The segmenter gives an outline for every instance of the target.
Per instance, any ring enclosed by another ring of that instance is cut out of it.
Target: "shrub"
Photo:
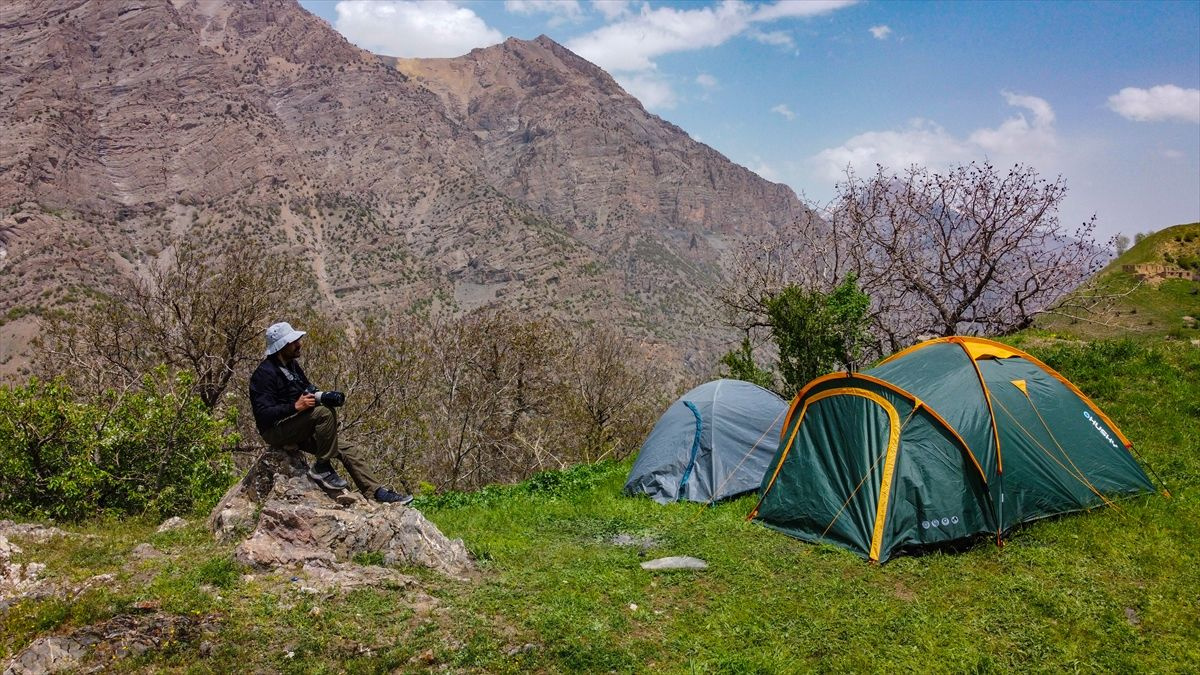
[[[237,437],[230,433],[231,421],[210,417],[203,402],[192,392],[191,378],[183,374],[171,378],[162,367],[147,375],[139,392],[125,394],[109,393],[107,401],[79,401],[65,383],[33,380],[23,387],[0,389],[0,470],[7,486],[0,492],[0,511],[22,516],[76,520],[102,513],[174,515],[212,504],[220,496],[233,476],[229,452]]]

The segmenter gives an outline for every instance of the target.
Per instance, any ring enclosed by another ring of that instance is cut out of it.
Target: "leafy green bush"
[[[231,420],[212,418],[201,400],[192,393],[190,375],[169,376],[163,368],[147,376],[139,392],[120,394],[110,393],[105,401],[78,401],[67,384],[34,380],[22,387],[0,389],[0,473],[5,479],[0,495],[0,511],[22,516],[78,520],[105,512],[120,514],[149,513],[162,516],[184,513],[216,501],[233,476],[229,450],[236,441]]]

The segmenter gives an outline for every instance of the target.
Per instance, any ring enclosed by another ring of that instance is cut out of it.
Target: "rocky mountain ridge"
[[[7,289],[0,297],[0,372],[13,375],[24,362],[37,315],[106,287],[115,274],[142,274],[170,253],[177,238],[198,229],[255,240],[267,254],[291,256],[311,270],[317,291],[332,310],[351,317],[433,303],[463,310],[498,302],[574,318],[611,320],[700,369],[725,338],[713,317],[711,288],[722,281],[721,253],[738,238],[808,214],[789,188],[762,180],[645,110],[604,72],[547,38],[513,40],[454,59],[402,60],[376,56],[354,46],[291,0],[148,0],[138,1],[24,0],[0,5],[0,199],[0,217],[11,231],[0,258]]]

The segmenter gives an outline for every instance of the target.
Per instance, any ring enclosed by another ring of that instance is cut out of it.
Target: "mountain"
[[[0,227],[12,228],[0,256],[6,290],[0,297],[0,373],[14,374],[24,362],[37,315],[103,289],[119,274],[145,274],[183,234],[200,229],[254,240],[269,255],[289,256],[311,271],[317,290],[332,311],[350,317],[433,304],[464,310],[497,302],[572,318],[612,320],[694,370],[704,370],[727,337],[716,324],[711,289],[722,282],[721,254],[739,239],[809,214],[789,188],[763,180],[644,109],[603,71],[545,37],[530,41],[513,40],[454,59],[399,60],[363,52],[291,0],[113,0],[24,0],[0,4]]]

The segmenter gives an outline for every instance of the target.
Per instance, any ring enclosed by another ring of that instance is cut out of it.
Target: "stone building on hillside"
[[[1200,271],[1190,271],[1177,266],[1160,263],[1143,263],[1139,264],[1127,264],[1122,266],[1122,271],[1131,274],[1144,281],[1155,282],[1170,279],[1179,279],[1200,281]]]

